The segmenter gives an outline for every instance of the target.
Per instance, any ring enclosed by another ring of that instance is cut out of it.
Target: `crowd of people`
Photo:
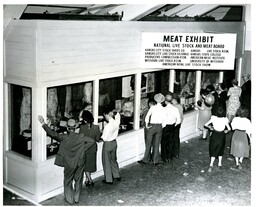
[[[117,158],[117,144],[116,140],[120,125],[120,111],[105,107],[103,113],[105,119],[107,123],[104,127],[102,135],[98,125],[93,124],[94,120],[91,111],[84,109],[80,114],[80,127],[77,132],[78,123],[72,118],[67,121],[67,133],[58,133],[51,129],[45,122],[42,116],[38,117],[39,121],[47,134],[60,143],[59,150],[56,156],[55,164],[64,168],[64,196],[66,201],[70,204],[78,204],[84,179],[86,187],[93,187],[94,183],[91,174],[97,170],[97,142],[103,140],[102,157],[102,163],[104,174],[104,178],[101,183],[112,185],[114,181],[120,182],[121,178]],[[236,165],[238,169],[242,169],[243,157],[249,157],[250,151],[251,125],[250,118],[250,97],[251,90],[248,76],[244,77],[246,86],[239,87],[236,80],[232,81],[233,86],[227,90],[224,84],[219,84],[218,89],[211,85],[201,90],[201,99],[197,102],[196,107],[199,111],[198,127],[202,132],[201,140],[205,140],[210,136],[209,147],[210,163],[208,172],[212,172],[215,159],[218,158],[218,168],[222,168],[222,159],[225,147],[225,137],[226,133],[232,130],[234,131],[232,138],[230,154],[234,156]],[[168,92],[165,96],[160,93],[154,95],[154,99],[148,99],[148,109],[144,114],[142,118],[142,125],[144,129],[145,150],[143,158],[137,162],[143,164],[149,164],[151,161],[155,166],[159,164],[161,159],[165,163],[170,163],[173,158],[179,158],[180,154],[180,130],[183,119],[183,108],[180,103],[180,99],[178,95],[174,93]]]
[[[183,119],[183,107],[179,103],[179,97],[175,94],[168,92],[165,96],[161,93],[154,95],[154,102],[151,100],[149,100],[149,110],[145,114],[145,118],[143,121],[145,128],[145,152],[142,159],[137,162],[141,164],[146,164],[152,161],[154,165],[158,165],[160,160],[159,148],[161,145],[161,159],[165,162],[171,162],[171,159],[174,157],[178,158],[179,156],[180,141],[179,134],[181,123]]]
[[[243,78],[245,82],[240,88],[238,85],[238,80],[232,80],[232,86],[228,90],[222,82],[217,89],[211,85],[207,86],[206,89],[201,89],[201,100],[197,102],[196,106],[199,111],[198,127],[202,132],[202,136],[199,140],[206,140],[208,136],[210,138],[209,145],[210,164],[209,167],[208,172],[212,172],[215,159],[218,158],[218,168],[222,169],[222,157],[224,153],[226,136],[227,133],[232,133],[231,141],[230,154],[234,156],[237,169],[242,169],[242,162],[244,157],[250,157],[251,122],[250,120],[251,100],[251,83],[249,78],[249,74],[245,74]]]

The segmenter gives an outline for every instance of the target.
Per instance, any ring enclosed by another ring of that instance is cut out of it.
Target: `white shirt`
[[[182,124],[183,118],[183,107],[179,104],[175,105],[173,105],[177,108],[178,108],[180,114],[181,122]]]
[[[214,130],[219,131],[224,131],[225,127],[227,127],[229,131],[230,130],[231,130],[229,125],[229,121],[227,117],[218,117],[213,115],[210,119],[205,125],[206,126],[210,125],[212,123]]]
[[[244,117],[234,117],[234,118],[231,123],[231,126],[234,131],[236,129],[241,130],[245,130],[249,137],[251,137],[251,123],[249,119]]]
[[[115,116],[115,118],[114,120],[111,116],[109,120],[109,121],[104,128],[103,131],[102,137],[103,141],[112,141],[116,139],[117,138],[119,129],[120,121],[121,118],[119,113],[118,112]]]
[[[150,108],[145,118],[145,121],[148,125],[148,123],[155,124],[162,124],[163,127],[165,127],[164,123],[166,118],[166,112],[164,108],[161,104],[162,103],[156,103],[158,104],[154,105],[151,107]],[[149,120],[150,117],[150,122]]]
[[[168,125],[173,125],[173,124],[177,125],[181,123],[181,118],[178,108],[174,106],[173,105],[168,103],[165,108],[166,114],[165,124]]]

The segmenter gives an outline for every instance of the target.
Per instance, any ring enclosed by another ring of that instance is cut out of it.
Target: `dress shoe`
[[[121,181],[121,177],[116,177],[118,178],[115,178],[113,179],[119,182]]]
[[[72,205],[76,202],[69,202],[65,197],[64,201],[69,204]]]
[[[174,155],[173,157],[178,159],[179,157],[179,155]]]
[[[90,188],[94,186],[94,182],[89,182],[89,186]]]
[[[85,185],[87,188],[90,187],[89,181],[85,181]]]
[[[170,163],[171,163],[171,159],[168,159],[167,162]]]
[[[159,163],[154,163],[155,166],[159,165]]]
[[[107,184],[113,185],[112,184],[114,183],[112,182],[107,182],[106,180],[102,180],[102,183]]]
[[[147,164],[147,163],[141,160],[139,160],[138,163],[141,164]]]
[[[206,141],[208,139],[206,138],[200,137],[199,140],[203,140]]]
[[[213,168],[211,165],[208,170],[209,173],[211,173]]]
[[[223,168],[222,165],[218,166],[219,171],[220,170],[224,169]]]

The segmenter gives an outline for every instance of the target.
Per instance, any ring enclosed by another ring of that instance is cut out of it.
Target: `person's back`
[[[81,117],[81,123],[79,133],[85,134],[87,136],[95,140],[95,143],[85,152],[85,161],[84,171],[86,176],[85,177],[85,186],[88,187],[93,187],[94,185],[93,178],[92,180],[91,173],[96,172],[97,168],[97,144],[96,142],[98,142],[100,138],[100,130],[98,125],[94,125],[93,123],[94,119],[92,114],[90,111],[84,110]]]
[[[159,145],[161,140],[162,134],[162,127],[163,129],[165,123],[166,113],[164,108],[161,104],[165,99],[165,98],[161,93],[154,95],[154,100],[155,100],[157,104],[152,106],[151,107],[148,112],[145,118],[145,127],[148,129],[147,134],[147,140],[146,147],[143,159],[137,162],[141,163],[139,164],[144,164],[149,163],[150,159],[152,141],[154,144],[153,150],[154,154],[153,157],[153,161],[154,165],[158,165],[159,163]]]
[[[86,141],[84,138],[84,134],[78,134],[74,132],[69,132],[71,133],[67,134],[67,138],[62,141],[60,145],[60,149],[59,149],[60,151],[62,147],[63,149],[65,160],[65,165],[66,165],[71,168],[75,168],[79,163],[80,156],[83,156],[83,154],[86,148]]]
[[[232,155],[235,157],[236,165],[237,169],[242,169],[242,162],[244,157],[249,157],[250,155],[250,149],[249,144],[250,146],[251,130],[251,123],[249,119],[247,118],[249,113],[247,108],[243,106],[241,106],[238,111],[237,114],[238,116],[233,118],[231,125],[232,129],[235,130],[232,136],[231,142],[230,153]]]
[[[230,96],[232,98],[239,98],[241,94],[241,88],[238,86],[233,86],[235,87],[231,87],[228,92],[228,96]]]
[[[181,120],[181,116],[178,108],[174,106],[170,103],[168,103],[165,108],[166,114],[166,119],[165,117],[166,124],[180,124]]]
[[[84,124],[80,126],[80,129],[79,133],[81,133],[93,139],[97,142],[99,141],[100,137],[100,130],[98,125],[91,124],[91,125],[87,123],[88,124]],[[95,142],[92,147],[88,149],[87,153],[89,153],[97,150],[97,145]]]
[[[83,173],[85,157],[85,151],[89,149],[95,141],[91,138],[88,137],[83,134],[74,133],[77,126],[76,120],[70,118],[67,122],[67,128],[68,134],[60,134],[53,130],[45,124],[45,122],[42,116],[39,116],[38,119],[46,133],[54,139],[61,143],[57,154],[55,160],[54,164],[59,166],[64,167],[64,192],[65,200],[70,204],[78,203],[82,189]],[[75,183],[73,186],[73,182]]]
[[[58,139],[56,140],[60,142],[59,150],[56,157],[55,164],[61,166],[67,167],[74,168],[76,167],[80,158],[83,154],[83,151],[88,150],[91,146],[92,144],[87,145],[88,138],[91,140],[90,138],[85,136],[84,134],[80,134],[73,132],[68,132],[68,134],[57,134],[59,133],[53,131],[48,127],[45,124],[43,127],[48,134],[52,137]],[[62,164],[59,163],[60,159]]]

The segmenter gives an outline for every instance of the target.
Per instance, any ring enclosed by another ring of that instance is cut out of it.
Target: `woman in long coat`
[[[96,141],[95,142],[92,146],[87,152],[86,150],[85,156],[86,158],[84,171],[86,176],[85,181],[86,188],[87,187],[93,187],[94,185],[94,183],[91,177],[91,173],[95,172],[97,169],[97,165],[96,161],[97,157],[97,144],[96,142],[98,142],[100,138],[100,130],[98,125],[94,125],[93,123],[94,119],[92,114],[88,111],[84,110],[82,114],[82,126],[81,124],[79,133],[83,133],[84,135],[94,139]]]

